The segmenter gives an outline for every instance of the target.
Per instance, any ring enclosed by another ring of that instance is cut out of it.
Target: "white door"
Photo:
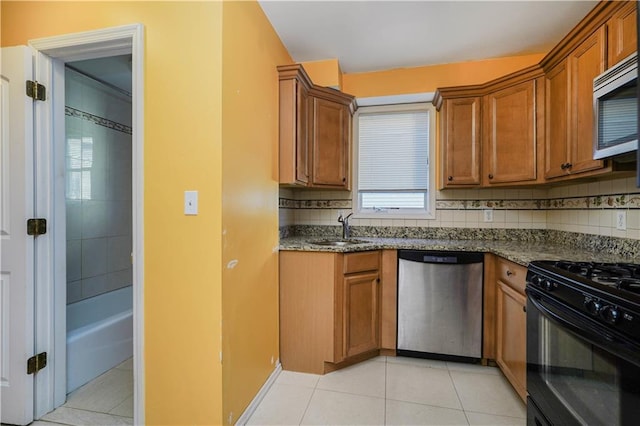
[[[34,355],[34,237],[27,235],[27,219],[32,217],[34,208],[33,131],[33,101],[26,96],[25,81],[32,77],[32,53],[27,47],[2,48],[0,67],[0,135],[1,139],[0,156],[0,228],[1,242],[0,323],[0,380],[1,404],[0,417],[2,423],[25,425],[33,421],[34,387],[34,375],[27,375],[27,359]]]

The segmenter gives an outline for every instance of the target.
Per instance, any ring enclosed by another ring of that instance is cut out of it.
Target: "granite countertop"
[[[496,240],[419,239],[407,238],[375,238],[357,237],[353,239],[364,242],[341,247],[316,245],[312,242],[327,239],[319,237],[288,237],[280,240],[280,251],[338,252],[342,253],[384,249],[404,249],[427,250],[460,251],[487,252],[495,254],[526,267],[533,260],[562,260],[608,262],[635,262],[631,258],[619,255],[604,253],[602,251],[579,248],[573,246],[543,242]]]

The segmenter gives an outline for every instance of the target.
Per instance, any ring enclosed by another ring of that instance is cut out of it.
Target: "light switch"
[[[198,191],[185,191],[184,196],[184,215],[198,215]]]

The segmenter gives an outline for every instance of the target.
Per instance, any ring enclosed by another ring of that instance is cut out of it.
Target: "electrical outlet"
[[[483,211],[484,215],[484,222],[493,222],[493,210],[491,209],[486,209]]]
[[[616,211],[616,229],[619,230],[626,230],[626,211],[624,210],[619,210],[621,211]]]

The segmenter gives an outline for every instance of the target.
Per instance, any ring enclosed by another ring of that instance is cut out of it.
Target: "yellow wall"
[[[370,97],[427,92],[434,92],[437,88],[441,87],[476,84],[481,84],[538,63],[545,54],[528,55],[468,62],[409,68],[403,68],[377,72],[345,74],[342,77],[342,91],[358,97]]]
[[[314,84],[325,87],[331,87],[340,89],[342,86],[342,73],[337,59],[330,59],[318,61],[302,62],[302,65]]]
[[[146,424],[217,424],[222,422],[222,370],[218,356],[221,346],[221,296],[222,112],[222,3],[213,2],[15,2],[1,1],[1,46],[25,45],[29,39],[141,22],[145,27],[145,130],[144,163],[145,259],[145,358]],[[200,190],[199,216],[183,216],[183,190]]]
[[[222,215],[223,245],[223,411],[225,423],[235,422],[274,370],[279,356],[278,291],[278,164],[278,77],[276,66],[291,63],[291,59],[257,2],[225,2],[223,8],[223,155],[222,171],[223,195]],[[238,261],[234,268],[225,267],[231,261]]]

